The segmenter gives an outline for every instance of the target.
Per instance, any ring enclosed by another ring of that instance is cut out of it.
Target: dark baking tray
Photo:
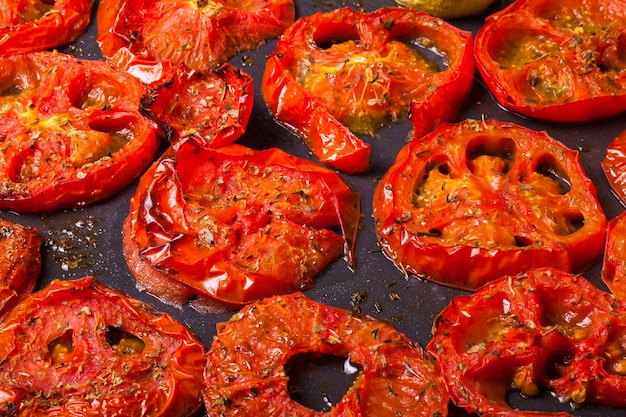
[[[361,196],[364,216],[356,250],[357,269],[353,273],[342,260],[338,260],[317,278],[315,287],[305,292],[307,296],[324,303],[348,309],[356,309],[390,323],[424,346],[429,342],[434,318],[449,302],[451,298],[464,292],[403,275],[382,253],[375,239],[372,215],[372,194],[377,181],[394,161],[397,153],[406,143],[411,124],[405,122],[379,131],[379,138],[365,138],[372,146],[371,169],[364,175],[341,175]],[[136,187],[136,181],[113,198],[90,207],[39,214],[25,215],[9,212],[0,214],[16,222],[37,227],[43,236],[43,270],[36,289],[41,289],[53,279],[72,279],[94,274],[103,284],[120,289],[170,315],[189,326],[208,349],[216,332],[215,323],[228,320],[232,314],[202,314],[187,306],[180,310],[165,304],[151,295],[137,291],[121,250],[121,225],[128,212],[129,199]],[[586,171],[597,187],[599,198],[609,219],[624,209],[611,191],[600,167],[607,146],[626,126],[626,116],[622,115],[599,123],[575,124],[552,124],[526,119],[506,111],[497,105],[477,74],[473,92],[455,120],[459,121],[469,118],[509,121],[538,130],[545,130],[552,136],[580,152],[580,157]],[[300,139],[274,121],[263,101],[258,82],[263,72],[265,58],[275,47],[275,40],[254,51],[244,52],[230,61],[251,74],[255,80],[255,105],[247,131],[238,142],[253,148],[278,147],[299,157],[312,158]],[[293,383],[294,398],[311,408],[323,410],[340,399],[352,378],[342,373],[342,360],[323,360],[311,359],[295,365],[289,372]],[[565,411],[577,416],[623,417],[626,410],[587,406],[572,410],[569,405],[560,404],[549,393],[545,392],[533,399],[525,399],[515,392],[510,395],[510,403],[515,407],[528,410]],[[359,10],[370,11],[383,6],[395,6],[394,0],[350,2],[318,0],[313,2],[296,0],[297,17],[347,6]],[[75,42],[59,50],[88,59],[102,59],[96,42],[95,5],[90,28]],[[481,26],[485,16],[509,4],[511,0],[495,2],[482,17],[449,21],[456,27],[474,32]],[[600,279],[601,264],[597,263],[584,276],[606,291]],[[465,416],[469,415],[451,406],[450,416]]]

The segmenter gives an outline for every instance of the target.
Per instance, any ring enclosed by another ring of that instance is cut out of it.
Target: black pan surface
[[[372,215],[372,195],[376,182],[392,164],[398,151],[405,145],[411,126],[405,122],[379,131],[379,138],[365,138],[372,146],[371,169],[364,175],[341,175],[361,196],[364,216],[356,250],[357,270],[352,272],[344,261],[338,260],[317,278],[315,287],[305,292],[307,296],[324,303],[348,309],[356,309],[390,323],[424,346],[429,342],[434,318],[449,302],[451,298],[464,292],[403,275],[382,253],[375,239]],[[37,227],[45,240],[42,248],[44,265],[37,287],[41,289],[53,279],[73,279],[92,274],[106,285],[123,290],[133,297],[140,299],[171,315],[188,326],[208,348],[216,332],[216,323],[228,320],[233,313],[202,314],[187,306],[180,310],[136,289],[134,279],[127,267],[121,248],[121,225],[128,212],[129,199],[136,187],[136,181],[113,198],[90,207],[39,214],[22,215],[10,212],[0,212],[2,216],[16,222]],[[608,145],[626,126],[626,114],[598,123],[576,124],[552,124],[526,119],[506,111],[496,104],[477,74],[474,89],[455,121],[468,118],[509,121],[537,130],[545,130],[553,137],[579,151],[584,168],[597,187],[599,198],[608,217],[612,218],[624,209],[609,187],[600,166]],[[255,81],[255,105],[247,131],[237,142],[257,149],[277,147],[297,156],[312,159],[302,141],[276,122],[268,112],[260,91],[259,82],[264,69],[265,58],[275,47],[275,39],[257,50],[243,53],[230,61],[251,74]],[[327,410],[328,406],[339,401],[352,379],[341,371],[341,360],[312,360],[294,365],[289,374],[293,381],[294,398],[306,405],[317,410]],[[593,416],[614,417],[625,415],[626,410],[587,406],[572,410],[570,406],[561,404],[548,393],[541,393],[536,399],[526,399],[512,392],[509,402],[515,407],[528,410],[565,411],[577,416]],[[369,12],[383,6],[395,6],[393,0],[376,1],[296,0],[297,17],[345,6]],[[96,42],[95,7],[91,24],[82,37],[60,51],[89,59],[102,59]],[[512,1],[495,1],[483,17],[449,21],[459,28],[475,32],[482,24],[486,15],[504,7]],[[600,279],[601,264],[597,263],[584,276],[601,288],[606,290]],[[451,406],[450,416],[465,416],[469,415]]]

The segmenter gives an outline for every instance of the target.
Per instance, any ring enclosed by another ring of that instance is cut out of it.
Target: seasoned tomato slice
[[[252,111],[254,100],[253,81],[250,75],[227,62],[217,70],[200,72],[181,65],[173,68],[167,80],[153,87],[142,101],[143,110],[159,123],[171,143],[176,143],[182,139],[191,140],[198,146],[216,148],[233,142],[245,132]]]
[[[604,282],[615,296],[626,301],[626,258],[624,255],[626,252],[626,211],[622,213],[609,221],[604,257],[601,274]]]
[[[42,239],[37,229],[20,225],[0,217],[0,324],[4,318],[15,306],[21,300],[31,293],[35,285],[41,269],[41,255],[40,250]]]
[[[0,209],[24,212],[42,211],[89,204],[107,198],[126,186],[151,164],[159,149],[159,140],[154,123],[139,113],[140,100],[144,92],[142,84],[132,76],[116,70],[102,62],[82,60],[55,52],[39,52],[0,59],[0,173]]]
[[[524,0],[513,2],[510,6],[488,17],[476,36],[475,51],[476,63],[484,81],[500,104],[506,108],[527,116],[546,120],[569,122],[599,120],[626,111],[626,40],[623,35],[626,28],[626,0],[587,0],[583,2],[543,0]]]
[[[156,311],[151,307],[122,293],[104,286],[90,276],[81,279],[65,281],[55,280],[42,290],[33,294],[17,306],[0,327],[0,415],[52,415],[183,416],[190,416],[201,407],[202,374],[205,363],[205,348],[188,329],[167,315]]]
[[[418,141],[411,142],[400,152],[395,162],[375,189],[373,212],[378,240],[384,251],[401,270],[447,285],[467,289],[474,289],[503,275],[523,272],[532,267],[549,266],[569,272],[579,272],[600,259],[603,251],[607,220],[598,200],[595,187],[584,171],[576,153],[543,132],[539,132],[509,123],[468,120],[462,123],[444,125]]]
[[[90,21],[93,0],[59,0],[55,1],[43,0],[3,0],[0,4],[0,56],[6,56],[14,54],[54,48],[70,42],[78,38],[86,29]]]
[[[624,130],[611,142],[607,148],[605,156],[601,162],[601,166],[608,182],[611,188],[616,195],[621,200],[622,204],[626,204],[626,130]]]
[[[408,9],[384,8],[368,14],[359,13],[349,8],[341,8],[328,13],[320,13],[298,19],[280,38],[274,51],[267,60],[262,85],[264,99],[276,118],[302,137],[313,154],[321,161],[345,172],[362,172],[368,168],[370,147],[355,134],[373,135],[380,127],[407,117],[410,113],[417,137],[455,116],[471,89],[474,72],[471,33],[461,31],[441,20],[424,13]],[[433,49],[439,56],[438,60],[429,58]]]
[[[185,141],[178,150],[171,148],[141,179],[136,192],[132,198],[130,212],[124,227],[124,252],[140,287],[178,306],[193,297],[196,306],[203,308],[202,303],[214,300],[231,305],[246,303],[274,294],[290,292],[310,287],[314,277],[344,252],[350,265],[360,216],[359,198],[335,172],[308,161],[291,156],[277,149],[254,151],[239,145],[229,145],[213,150],[201,149]]]
[[[104,55],[110,58],[121,48],[127,47],[135,54],[150,57],[158,61],[169,61],[202,71],[216,68],[241,51],[255,49],[264,42],[278,36],[295,20],[295,6],[292,0],[237,0],[233,1],[219,0],[102,0],[99,4],[97,17],[98,29],[97,40]]]
[[[624,394],[626,387],[626,304],[594,286],[581,276],[549,268],[538,268],[523,274],[502,277],[489,283],[471,295],[464,295],[454,298],[435,320],[432,339],[426,347],[441,363],[445,380],[454,403],[470,412],[483,413],[513,412],[507,401],[507,391],[517,390],[526,396],[534,396],[542,389],[549,389],[562,402],[598,404],[621,407],[626,405]]]
[[[405,415],[424,417],[447,416],[449,398],[441,378],[438,365],[420,346],[391,326],[370,317],[357,317],[349,311],[315,302],[298,293],[269,298],[245,307],[228,322],[219,324],[217,335],[208,353],[205,380],[204,403],[210,415],[231,416],[241,415],[241,410],[246,410],[245,415],[320,416],[382,416]],[[340,401],[328,412],[320,413],[306,407],[291,399],[285,367],[286,362],[297,355],[306,353],[332,355],[347,359],[363,368],[354,383]]]

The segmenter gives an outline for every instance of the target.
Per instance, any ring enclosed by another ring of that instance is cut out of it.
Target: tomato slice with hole
[[[0,5],[0,56],[6,56],[15,54],[55,48],[76,40],[86,29],[90,21],[93,0],[5,0]]]
[[[42,242],[42,238],[37,229],[15,223],[4,218],[0,218],[0,249],[2,254],[0,264],[0,323],[17,304],[21,300],[30,294],[34,288],[41,269],[42,262],[40,249]]]
[[[102,62],[82,60],[55,52],[38,52],[0,59],[0,162],[0,209],[22,212],[44,211],[90,204],[106,199],[126,186],[150,165],[159,150],[160,144],[156,126],[139,112],[140,100],[145,91],[141,83],[132,76],[116,70]]]
[[[433,337],[426,348],[442,363],[443,375],[454,403],[470,412],[485,413],[511,412],[511,407],[507,402],[508,391],[517,390],[527,396],[533,396],[543,389],[551,390],[561,403],[584,404],[599,404],[622,407],[626,404],[623,394],[626,384],[626,304],[596,287],[581,276],[549,268],[537,268],[522,274],[502,277],[487,284],[472,294],[455,297],[436,319],[433,328]]]
[[[176,64],[184,64],[190,68],[201,71],[217,68],[238,53],[247,50],[254,50],[261,44],[280,35],[295,19],[295,6],[292,0],[255,0],[249,1],[201,0],[160,0],[156,1],[134,0],[102,0],[99,5],[97,15],[98,33],[97,40],[104,56],[110,58],[121,48],[127,47],[136,55],[148,57],[158,61],[170,61]]]
[[[348,311],[316,302],[297,293],[269,298],[245,307],[227,322],[218,324],[217,335],[208,353],[205,380],[204,403],[210,415],[231,416],[240,415],[242,409],[251,415],[346,416],[388,416],[392,415],[435,416],[447,416],[449,398],[441,379],[437,362],[417,344],[391,326],[370,317],[359,317]],[[289,397],[285,362],[300,353],[325,354],[348,359],[362,369],[347,393],[328,412],[320,413],[304,406]]]
[[[484,81],[495,98],[503,107],[526,116],[550,121],[575,122],[598,120],[626,111],[626,41],[622,35],[626,27],[626,2],[622,0],[589,0],[582,3],[569,1],[555,2],[551,0],[524,0],[514,2],[508,7],[488,17],[475,37],[475,55],[477,67]]]
[[[91,276],[80,279],[63,281],[55,280],[42,290],[32,294],[15,308],[0,327],[0,410],[13,415],[77,415],[113,415],[190,416],[201,407],[202,375],[206,360],[204,347],[188,329],[167,315],[156,311],[151,307],[122,293],[102,285]]]
[[[265,101],[277,119],[301,137],[314,155],[322,162],[345,172],[354,173],[366,171],[369,163],[370,145],[355,135],[373,135],[381,127],[405,118],[410,114],[416,138],[455,117],[470,91],[473,83],[474,69],[471,33],[464,32],[435,17],[411,9],[385,8],[367,14],[356,12],[348,7],[325,13],[320,13],[298,19],[280,38],[274,52],[268,57],[262,81],[262,90]]]
[[[570,272],[580,272],[601,258],[604,247],[607,219],[598,200],[595,187],[584,171],[577,154],[544,132],[535,131],[510,123],[467,120],[461,123],[444,125],[420,140],[409,143],[399,154],[396,160],[375,189],[373,209],[377,238],[384,251],[401,270],[447,285],[471,290],[503,275],[513,275],[533,267],[548,266]]]
[[[270,295],[296,291],[313,286],[313,278],[343,253],[351,266],[354,262],[353,253],[360,216],[359,197],[335,172],[309,161],[291,156],[277,149],[258,151],[234,144],[215,149],[202,149],[184,141],[178,149],[172,148],[142,176],[136,192],[132,198],[130,212],[124,226],[124,253],[140,287],[173,304],[180,305],[192,298],[194,306],[204,310],[213,301],[231,306],[245,304]]]

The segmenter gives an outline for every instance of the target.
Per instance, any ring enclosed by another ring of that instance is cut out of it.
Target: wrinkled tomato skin
[[[626,267],[624,255],[626,252],[626,211],[622,213],[609,221],[603,263],[601,273],[602,279],[612,293],[617,297],[626,301]]]
[[[542,389],[550,390],[561,403],[596,404],[620,407],[626,403],[623,394],[626,384],[626,304],[596,287],[581,276],[549,268],[539,268],[514,276],[505,276],[491,282],[472,294],[455,297],[436,319],[433,328],[433,337],[426,348],[441,362],[445,380],[454,403],[470,412],[516,415],[507,402],[507,391],[516,390],[527,396],[534,396]]]
[[[245,132],[252,110],[254,102],[253,80],[249,74],[228,63],[213,71],[199,72],[181,65],[172,70],[173,74],[168,80],[150,89],[148,93],[142,100],[142,110],[160,125],[170,142],[174,144],[182,140],[192,140],[198,147],[217,148],[234,142]]]
[[[611,188],[623,205],[626,205],[626,130],[620,133],[609,145],[607,148],[605,156],[601,162],[601,166],[608,182]]]
[[[201,71],[215,69],[240,52],[257,48],[266,41],[280,35],[295,19],[295,8],[293,0],[260,0],[231,2],[220,0],[200,2],[185,0],[161,0],[157,1],[133,0],[102,0],[97,11],[98,34],[97,41],[105,57],[110,58],[119,50],[125,47],[138,56],[148,57],[158,61],[170,61],[176,64],[184,64],[190,68]]]
[[[6,56],[21,53],[50,49],[70,42],[78,38],[86,29],[90,21],[93,0],[61,0],[50,3],[46,1],[35,0],[31,2],[20,0],[7,0],[0,3],[0,56]]]
[[[2,110],[0,117],[0,140],[4,144],[0,153],[0,209],[22,212],[48,211],[62,208],[82,206],[106,199],[126,186],[150,165],[159,150],[160,142],[155,124],[139,113],[140,100],[145,91],[138,80],[101,62],[82,60],[55,52],[39,52],[0,59],[0,83]]]
[[[0,217],[0,324],[6,316],[20,301],[31,293],[34,288],[41,269],[41,250],[42,238],[37,229],[17,224]]]
[[[475,38],[475,57],[478,70],[495,99],[505,108],[528,117],[559,122],[580,122],[601,120],[620,113],[626,110],[626,63],[623,58],[624,40],[622,35],[626,27],[626,3],[622,0],[588,0],[581,2],[564,1],[556,3],[550,0],[525,0],[514,2],[506,8],[488,17]]]
[[[368,14],[359,13],[349,8],[344,8],[300,18],[282,34],[274,51],[267,59],[261,86],[263,96],[270,110],[279,121],[302,138],[312,153],[322,162],[347,173],[358,173],[368,170],[371,147],[356,134],[374,135],[381,126],[410,117],[413,124],[415,137],[419,137],[442,123],[455,117],[470,91],[473,83],[474,69],[471,33],[461,31],[432,16],[409,9],[383,8]],[[445,69],[434,68],[437,64],[423,57],[418,47],[411,43],[425,42],[444,56]]]
[[[172,148],[143,175],[132,199],[130,211],[124,230],[125,252],[140,286],[174,304],[185,302],[193,295],[218,301],[231,306],[242,305],[270,295],[291,292],[312,286],[314,276],[343,253],[351,266],[354,262],[353,253],[360,216],[360,204],[358,196],[335,172],[309,161],[291,156],[277,149],[258,151],[234,144],[215,149],[201,149],[185,141],[179,148]],[[149,287],[171,281],[185,287],[175,296],[171,285],[163,289],[163,294]]]
[[[32,294],[16,307],[0,327],[0,411],[1,415],[28,416],[94,416],[99,415],[122,416],[192,416],[201,406],[202,375],[205,364],[205,348],[189,330],[166,314],[158,312],[148,305],[101,284],[91,276],[79,279],[63,281],[55,280],[42,290]]]
[[[376,187],[373,202],[373,213],[378,241],[389,258],[402,270],[445,285],[471,290],[503,275],[513,275],[533,267],[548,266],[570,272],[580,272],[601,258],[605,241],[607,220],[598,200],[595,187],[582,168],[577,154],[543,132],[538,132],[510,123],[468,120],[462,123],[444,125],[417,141],[412,141],[401,150],[395,162]]]
[[[391,326],[368,316],[360,317],[348,311],[316,302],[298,293],[266,299],[245,307],[227,322],[218,324],[217,334],[208,353],[205,374],[206,388],[202,396],[209,416],[263,415],[276,415],[321,416],[338,417],[407,415],[424,417],[447,416],[449,398],[441,379],[438,364],[417,344]],[[299,354],[326,354],[349,359],[351,363],[360,366],[362,370],[342,399],[326,412],[317,412],[298,403],[290,398],[285,363]]]

